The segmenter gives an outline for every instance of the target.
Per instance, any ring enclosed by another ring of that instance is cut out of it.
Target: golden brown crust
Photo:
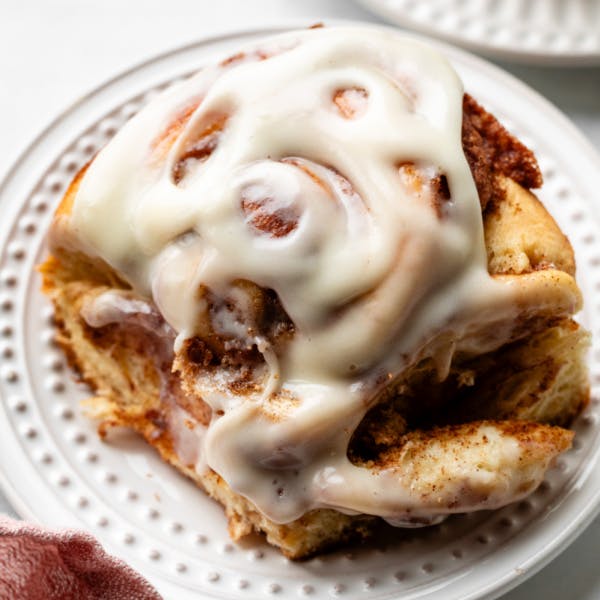
[[[530,192],[522,188],[512,180],[502,176],[498,181],[498,186],[502,191],[504,200],[486,211],[484,225],[489,269],[491,274],[520,274],[543,269],[554,268],[574,276],[575,272],[575,260],[573,251],[566,237],[538,199]]]

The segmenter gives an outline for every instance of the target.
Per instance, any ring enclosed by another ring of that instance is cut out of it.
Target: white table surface
[[[237,30],[279,23],[284,19],[305,18],[307,23],[336,18],[380,21],[348,0],[0,0],[0,179],[30,141],[52,118],[86,92],[113,75],[151,56],[209,35],[229,30]],[[598,600],[600,596],[600,517],[571,546],[540,572],[505,596],[502,600],[565,600]],[[600,69],[547,69],[501,64],[508,70],[538,90],[567,114],[600,151]],[[15,513],[0,491],[0,512]]]

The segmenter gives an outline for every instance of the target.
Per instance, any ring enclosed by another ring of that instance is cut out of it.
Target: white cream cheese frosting
[[[378,515],[400,524],[415,516],[432,520],[446,509],[434,510],[393,471],[374,472],[352,465],[345,454],[350,437],[384,383],[396,379],[416,360],[433,356],[443,380],[455,351],[482,352],[494,350],[509,338],[513,320],[528,290],[488,276],[479,197],[461,143],[463,84],[442,55],[420,43],[378,29],[341,27],[285,34],[219,65],[208,67],[162,94],[126,124],[92,162],[80,184],[68,223],[80,249],[107,262],[142,296],[153,301],[177,335],[176,349],[198,332],[199,315],[207,311],[198,291],[201,286],[233,301],[244,315],[244,292],[231,284],[244,279],[275,291],[295,327],[292,340],[278,353],[241,318],[219,315],[212,324],[215,331],[256,346],[264,358],[264,374],[255,394],[237,395],[209,381],[198,381],[198,392],[213,409],[213,422],[198,439],[198,468],[212,468],[271,519],[285,523],[319,506]],[[498,441],[499,464],[513,465],[519,452],[516,440]],[[518,478],[503,487],[502,496],[488,498],[486,507],[505,502],[519,486]],[[161,141],[186,111],[191,115],[168,148]],[[444,176],[450,194],[437,203],[431,181]],[[261,218],[275,215],[281,229],[276,236],[260,229]],[[273,418],[271,405],[279,398],[292,398],[280,419]],[[447,482],[459,495],[466,474]],[[406,166],[418,174],[418,181],[406,177]]]

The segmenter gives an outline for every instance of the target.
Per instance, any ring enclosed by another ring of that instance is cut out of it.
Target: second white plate
[[[600,65],[600,1],[596,0],[356,0],[362,5],[393,23],[441,38],[493,57],[532,64],[547,65]]]
[[[117,129],[161,88],[209,62],[275,30],[238,34],[204,41],[151,60],[100,87],[60,117],[34,142],[0,187],[0,436],[3,446],[0,461],[6,492],[21,515],[49,524],[82,527],[94,533],[106,547],[143,573],[168,598],[212,598],[247,600],[265,596],[274,598],[427,599],[461,600],[495,596],[515,585],[565,548],[595,515],[600,504],[599,434],[600,346],[596,340],[590,357],[595,399],[576,424],[576,446],[562,457],[537,492],[525,501],[498,511],[453,518],[441,526],[415,532],[396,532],[395,539],[294,564],[258,539],[241,546],[229,542],[223,510],[157,457],[154,451],[133,435],[113,436],[110,444],[99,442],[93,423],[82,415],[78,403],[88,392],[74,383],[54,343],[50,307],[39,291],[40,281],[33,267],[44,257],[44,238],[52,213],[71,177]],[[600,289],[600,218],[596,195],[600,185],[600,158],[566,119],[538,95],[498,69],[466,53],[438,44],[458,69],[468,90],[537,153],[546,181],[541,198],[570,237],[578,256],[579,280],[587,303],[581,319],[600,341],[600,305],[594,302],[594,292]]]

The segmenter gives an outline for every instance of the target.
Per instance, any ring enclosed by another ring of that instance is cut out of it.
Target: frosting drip
[[[457,347],[491,351],[506,337],[489,335],[489,327],[509,322],[515,311],[509,287],[497,285],[487,273],[480,208],[476,189],[461,147],[462,85],[452,67],[434,50],[379,30],[338,28],[292,33],[200,73],[164,93],[130,121],[95,159],[82,180],[70,220],[82,249],[107,261],[142,295],[153,300],[177,335],[176,350],[190,337],[204,333],[207,317],[214,332],[259,350],[264,360],[254,391],[237,395],[207,375],[199,377],[197,391],[213,410],[213,420],[202,440],[202,460],[274,521],[287,522],[318,506],[380,515],[399,524],[416,516],[427,520],[431,509],[392,472],[374,473],[351,464],[345,455],[350,436],[381,389],[417,359],[434,356],[444,378]],[[294,325],[294,336],[284,347],[276,348],[252,326],[244,290],[232,284],[243,279],[275,292]],[[202,289],[235,305],[236,311],[212,311]]]

